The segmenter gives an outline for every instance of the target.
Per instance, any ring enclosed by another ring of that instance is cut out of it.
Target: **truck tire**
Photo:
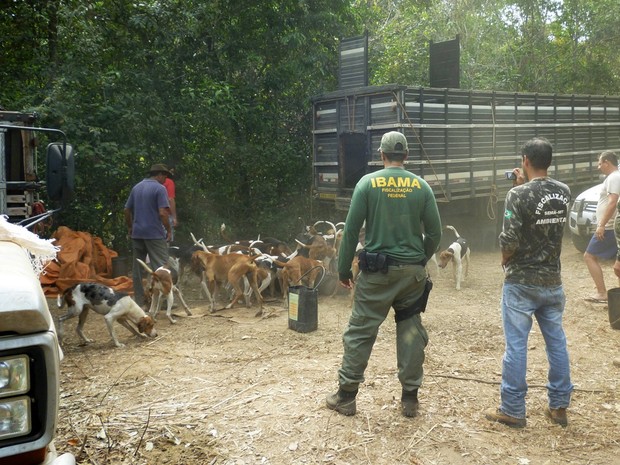
[[[571,233],[571,237],[573,244],[577,250],[581,252],[585,252],[588,245],[590,241],[591,237],[586,237],[577,235],[573,233]]]

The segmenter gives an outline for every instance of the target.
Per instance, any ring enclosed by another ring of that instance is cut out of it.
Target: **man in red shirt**
[[[176,228],[178,224],[178,220],[177,216],[175,196],[175,183],[173,179],[175,172],[175,167],[168,167],[170,174],[166,179],[163,184],[166,189],[169,201],[170,207],[170,223],[172,228],[172,232],[171,241],[175,240],[174,239],[174,228]]]

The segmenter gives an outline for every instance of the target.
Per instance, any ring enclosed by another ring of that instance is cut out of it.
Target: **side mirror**
[[[46,163],[47,167],[46,176],[47,193],[50,200],[57,201],[65,201],[69,199],[73,193],[75,185],[75,173],[73,148],[70,144],[56,143],[52,143],[48,145],[46,152]]]

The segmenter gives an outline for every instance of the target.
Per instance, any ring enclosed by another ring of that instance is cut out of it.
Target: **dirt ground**
[[[575,389],[567,429],[548,423],[542,411],[546,404],[546,363],[544,343],[536,324],[530,338],[528,364],[527,428],[518,431],[484,420],[484,410],[498,406],[504,340],[498,308],[502,278],[498,252],[473,252],[469,276],[461,291],[456,291],[450,270],[440,270],[423,319],[430,337],[425,365],[425,382],[420,391],[420,415],[413,420],[401,416],[395,356],[395,323],[389,316],[380,331],[357,402],[357,416],[344,417],[325,408],[325,395],[335,390],[342,351],[341,337],[351,309],[348,295],[319,296],[319,330],[303,334],[288,328],[288,313],[280,300],[267,303],[268,318],[255,318],[255,310],[242,307],[210,314],[198,291],[197,279],[185,283],[185,294],[195,315],[187,318],[179,307],[177,325],[171,325],[161,313],[157,322],[159,338],[140,341],[119,325],[117,332],[125,348],[115,349],[99,315],[90,315],[85,332],[96,342],[81,347],[73,330],[77,320],[66,322],[62,374],[58,450],[76,453],[79,464],[336,464],[494,464],[499,465],[620,464],[620,370],[611,361],[620,357],[620,333],[609,326],[607,305],[583,302],[594,288],[580,253],[567,240],[563,254],[563,275],[567,298],[565,320]],[[618,286],[609,262],[605,269],[609,287]]]

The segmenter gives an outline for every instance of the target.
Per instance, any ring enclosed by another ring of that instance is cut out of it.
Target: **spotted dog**
[[[470,257],[470,249],[466,239],[462,238],[453,226],[447,225],[446,228],[451,230],[455,233],[456,239],[448,248],[439,254],[439,267],[443,269],[446,267],[449,262],[452,262],[453,268],[453,272],[456,283],[456,289],[461,290],[461,282],[464,281],[468,273]],[[465,270],[463,270],[463,262],[465,265]]]
[[[180,290],[177,286],[178,278],[178,260],[173,257],[169,257],[169,263],[158,268],[154,272],[143,260],[136,259],[149,275],[145,289],[145,299],[150,299],[150,308],[149,313],[154,320],[156,318],[162,303],[165,300],[167,304],[166,316],[173,325],[176,321],[172,316],[172,308],[174,301],[174,292],[178,295],[180,301],[187,315],[191,316],[192,314]]]
[[[156,337],[157,333],[154,327],[154,320],[143,311],[140,307],[128,294],[115,291],[111,288],[97,283],[80,283],[68,289],[61,295],[57,296],[57,304],[60,309],[67,304],[67,313],[59,317],[59,326],[58,331],[61,338],[64,333],[62,324],[68,319],[79,316],[79,321],[76,328],[77,335],[86,343],[94,342],[83,334],[83,328],[90,309],[103,316],[112,339],[117,348],[125,346],[117,340],[113,324],[117,321],[138,337]]]

